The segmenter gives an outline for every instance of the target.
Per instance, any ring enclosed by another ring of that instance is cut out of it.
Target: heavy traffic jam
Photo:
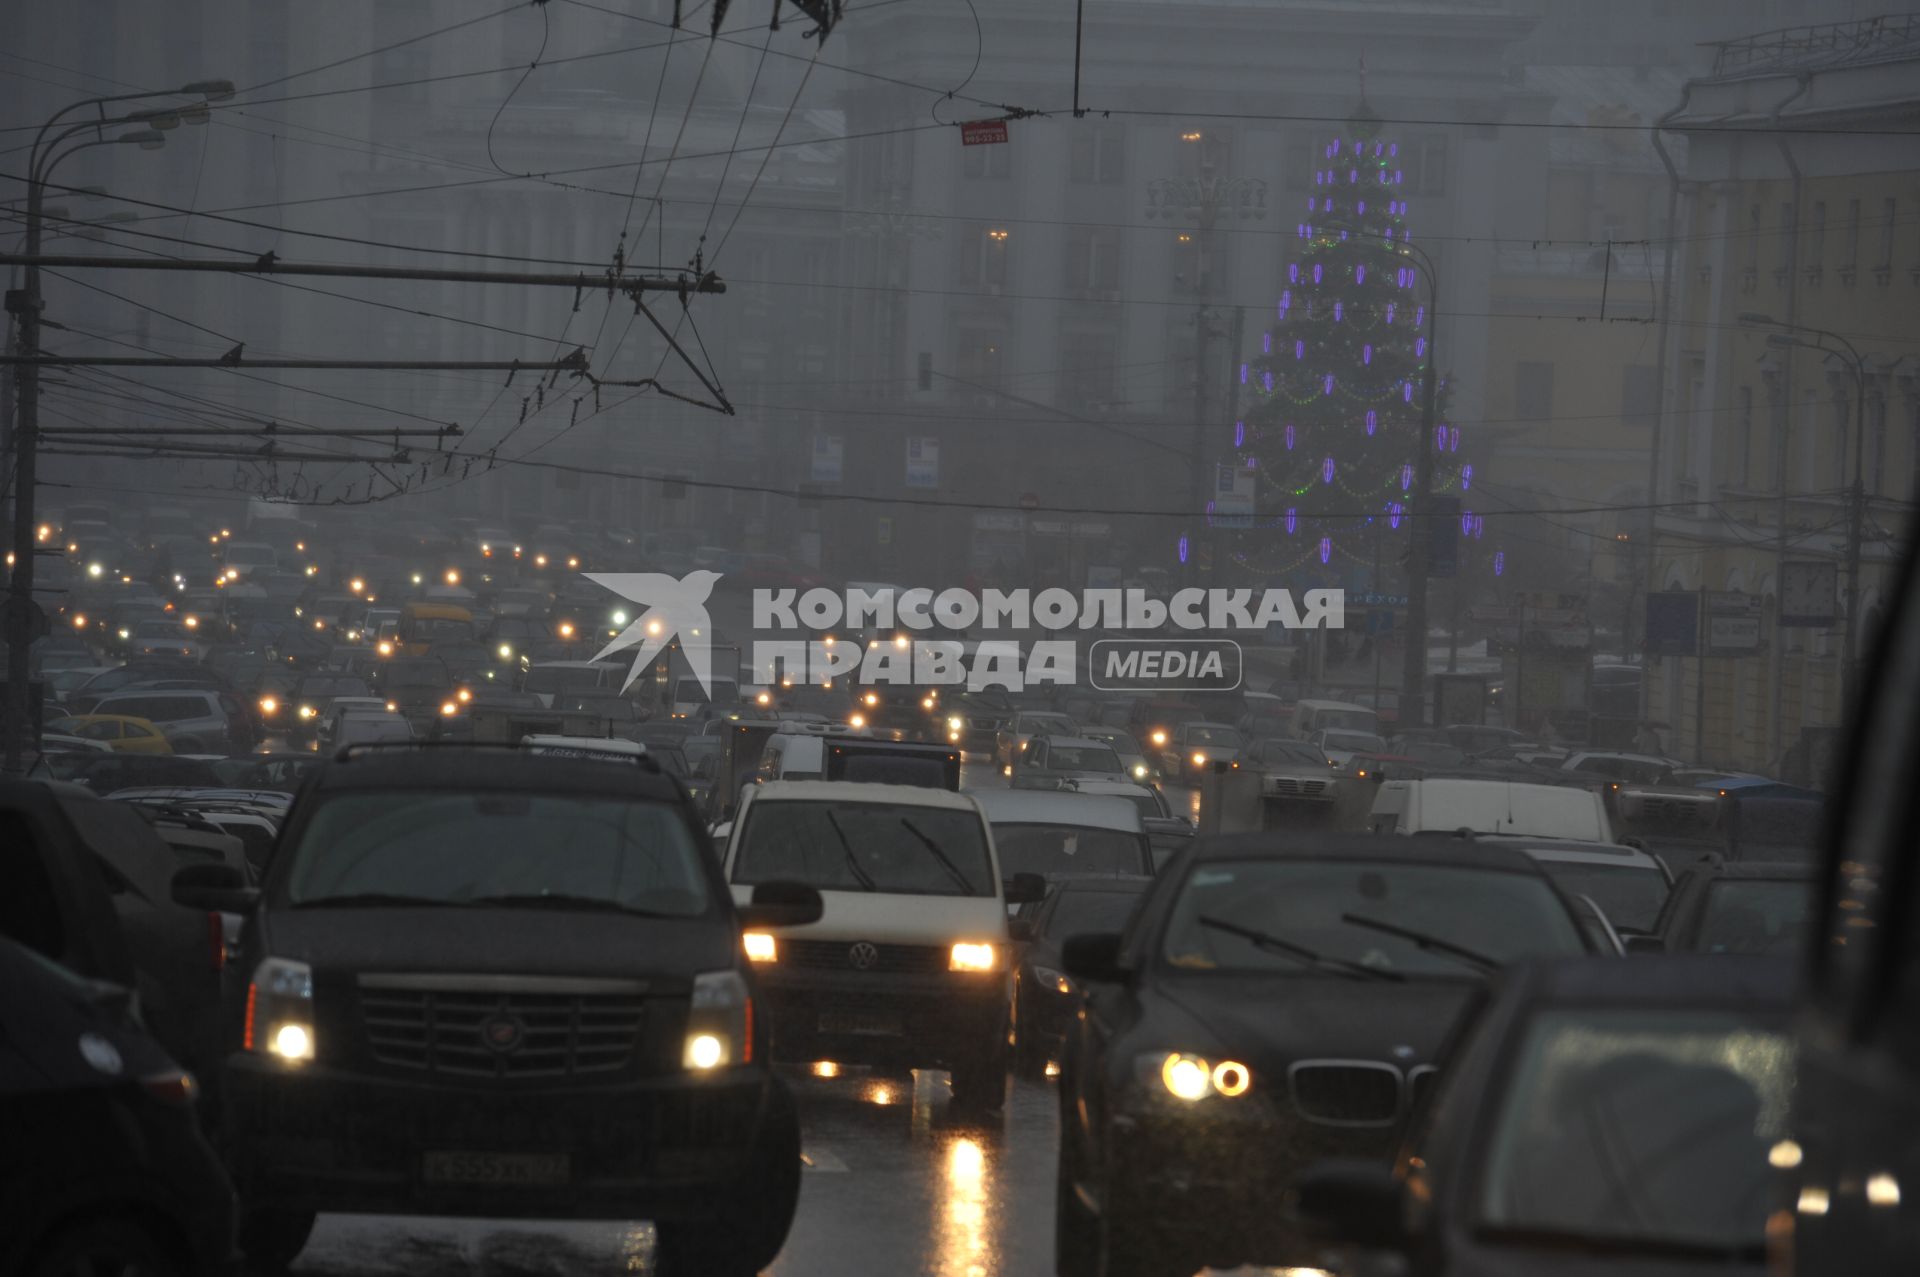
[[[630,624],[629,603],[590,579],[604,563],[641,561],[680,577],[709,554],[622,543],[578,529],[394,526],[376,541],[337,521],[255,516],[202,533],[185,511],[72,508],[48,530],[71,587],[35,657],[38,739],[22,778],[7,782],[10,1005],[81,1032],[83,1063],[138,1057],[140,1102],[62,1088],[63,1102],[139,1113],[105,1150],[40,1119],[9,1244],[83,1247],[113,1217],[107,1201],[74,1207],[99,1159],[120,1159],[161,1211],[145,1238],[212,1272],[235,1246],[254,1272],[295,1266],[323,1214],[649,1220],[660,1272],[750,1273],[774,1266],[805,1199],[803,1112],[810,1086],[857,1077],[875,1104],[932,1085],[956,1130],[1004,1131],[1014,1086],[1058,1096],[1052,1263],[1059,1274],[1176,1274],[1248,1264],[1318,1269],[1361,1245],[1393,1246],[1411,1193],[1449,1263],[1551,1265],[1565,1252],[1757,1264],[1792,1130],[1791,986],[1821,909],[1822,793],[1661,755],[1551,745],[1485,722],[1427,727],[1275,672],[1262,689],[1145,694],[757,680],[729,623],[747,604],[716,562],[708,690],[673,645],[644,666],[600,652]],[[920,640],[906,627],[813,639],[874,650]]]
[[[1920,148],[1920,16],[1886,0],[501,0],[85,0],[3,8],[0,65],[0,1277],[1913,1277],[1920,1269]]]

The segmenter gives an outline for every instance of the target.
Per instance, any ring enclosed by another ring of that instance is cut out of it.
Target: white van
[[[1610,821],[1601,795],[1585,788],[1488,779],[1385,780],[1378,787],[1369,817],[1372,832],[1393,834],[1452,833],[1467,829],[1478,835],[1516,835],[1598,843],[1614,842]]]
[[[1356,703],[1319,699],[1304,699],[1296,702],[1288,733],[1298,739],[1307,739],[1322,730],[1338,730],[1380,735],[1378,715],[1374,709]]]
[[[767,741],[755,772],[756,784],[782,780],[819,780],[824,778],[826,733],[798,732],[778,730]]]
[[[336,748],[358,745],[409,742],[416,738],[412,726],[404,716],[383,710],[350,710],[343,712],[335,722],[334,735],[330,745]]]
[[[1012,941],[1006,905],[1040,899],[1045,885],[1027,876],[1004,888],[991,833],[978,805],[970,795],[927,787],[816,781],[775,781],[746,789],[728,835],[723,865],[737,903],[748,903],[758,883],[799,883],[819,890],[824,908],[819,921],[804,926],[749,932],[742,939],[771,1015],[772,1053],[775,1060],[949,1070],[956,1105],[990,1113],[1004,1104],[1010,1058]]]

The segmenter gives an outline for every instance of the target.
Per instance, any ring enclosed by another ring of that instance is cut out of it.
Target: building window
[[[1844,269],[1851,270],[1857,266],[1860,229],[1861,229],[1861,201],[1856,198],[1848,200],[1847,211],[1847,218],[1840,264]]]
[[[1072,412],[1100,411],[1110,406],[1115,397],[1116,337],[1110,332],[1068,332],[1062,342],[1065,357],[1062,381],[1063,407]]]
[[[1747,487],[1751,471],[1751,458],[1753,435],[1753,392],[1751,386],[1742,386],[1738,390],[1736,419],[1734,424],[1735,434],[1730,451],[1730,486],[1740,491]]]
[[[959,272],[963,284],[996,288],[1004,286],[1007,278],[1007,260],[1010,232],[1004,228],[975,224],[967,226],[960,239],[959,248],[960,255]]]
[[[1076,183],[1112,184],[1124,181],[1125,159],[1125,134],[1121,126],[1103,124],[1089,126],[1082,124],[1072,135],[1070,154],[1070,180]]]
[[[797,376],[808,379],[825,377],[828,370],[828,346],[822,342],[800,342],[793,347],[793,370]]]
[[[1895,198],[1889,197],[1883,200],[1878,270],[1890,273],[1893,259],[1897,203]]]
[[[1075,293],[1109,293],[1118,291],[1121,259],[1120,233],[1117,229],[1105,227],[1077,226],[1068,230],[1065,281],[1067,291]]]
[[[1824,201],[1815,201],[1812,205],[1807,231],[1804,267],[1817,271],[1823,265],[1825,241],[1827,208]]]
[[[1870,395],[1867,402],[1868,430],[1868,461],[1867,493],[1876,496],[1895,495],[1886,492],[1888,435],[1888,403],[1885,395]]]
[[[1552,416],[1555,367],[1551,362],[1523,361],[1515,366],[1514,416],[1522,422],[1542,422]]]
[[[1787,457],[1787,435],[1789,422],[1787,404],[1777,378],[1769,378],[1768,393],[1770,427],[1766,471],[1768,478],[1767,491],[1780,491],[1784,482],[1782,471]]]
[[[1011,176],[1011,146],[1002,142],[962,147],[962,175],[969,179],[1003,180]]]
[[[1447,144],[1444,136],[1419,140],[1413,147],[1405,173],[1405,186],[1422,195],[1445,194],[1447,181]]]
[[[1852,407],[1848,392],[1845,388],[1836,388],[1832,404],[1832,418],[1829,429],[1829,445],[1827,451],[1831,459],[1832,471],[1832,485],[1835,490],[1844,490],[1848,485],[1848,457],[1852,419]]]
[[[1795,226],[1796,219],[1794,205],[1790,202],[1782,202],[1779,206],[1777,271],[1783,273],[1791,269],[1793,259]]]
[[[1660,395],[1656,366],[1635,363],[1622,368],[1621,416],[1624,423],[1636,426],[1652,426],[1658,416]]]
[[[736,367],[742,379],[762,378],[769,372],[771,348],[767,341],[751,340],[739,342],[736,346]]]
[[[1312,174],[1320,167],[1319,158],[1322,152],[1310,141],[1290,142],[1285,149],[1286,158],[1284,182],[1287,192],[1300,193],[1312,189]]]
[[[1760,241],[1762,237],[1763,211],[1760,204],[1754,203],[1749,207],[1748,225],[1749,233],[1746,257],[1746,266],[1749,274],[1757,272]]]
[[[963,328],[956,334],[956,379],[967,386],[997,390],[1002,387],[1005,335],[990,329]]]

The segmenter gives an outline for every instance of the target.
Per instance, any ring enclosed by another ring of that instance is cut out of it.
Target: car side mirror
[[[1004,885],[1004,899],[1008,905],[1039,903],[1045,899],[1047,892],[1045,879],[1041,875],[1033,873],[1016,873]]]
[[[170,881],[171,896],[175,903],[186,908],[212,912],[245,913],[251,910],[258,898],[258,891],[248,886],[245,874],[240,870],[223,862],[187,865],[177,870]]]
[[[823,902],[818,889],[796,882],[772,881],[758,884],[753,889],[751,903],[737,908],[736,913],[742,929],[749,929],[806,925],[818,921],[823,914]]]
[[[1664,954],[1667,950],[1663,939],[1658,934],[1624,932],[1619,935],[1626,955]]]
[[[1123,983],[1127,975],[1120,963],[1121,935],[1116,932],[1083,934],[1067,937],[1062,945],[1062,964],[1068,975],[1090,983]]]
[[[1332,1159],[1311,1165],[1295,1179],[1291,1195],[1292,1212],[1310,1235],[1324,1242],[1352,1245],[1375,1250],[1403,1249],[1408,1241],[1406,1188],[1387,1165],[1355,1159]]]

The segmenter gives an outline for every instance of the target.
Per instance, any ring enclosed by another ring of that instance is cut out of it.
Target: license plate
[[[870,1013],[821,1013],[818,1022],[818,1030],[821,1034],[861,1036],[899,1036],[902,1031],[899,1016]]]
[[[570,1180],[570,1156],[564,1153],[505,1153],[450,1151],[428,1151],[423,1156],[423,1178],[427,1183],[501,1186],[499,1187],[566,1185]]]

